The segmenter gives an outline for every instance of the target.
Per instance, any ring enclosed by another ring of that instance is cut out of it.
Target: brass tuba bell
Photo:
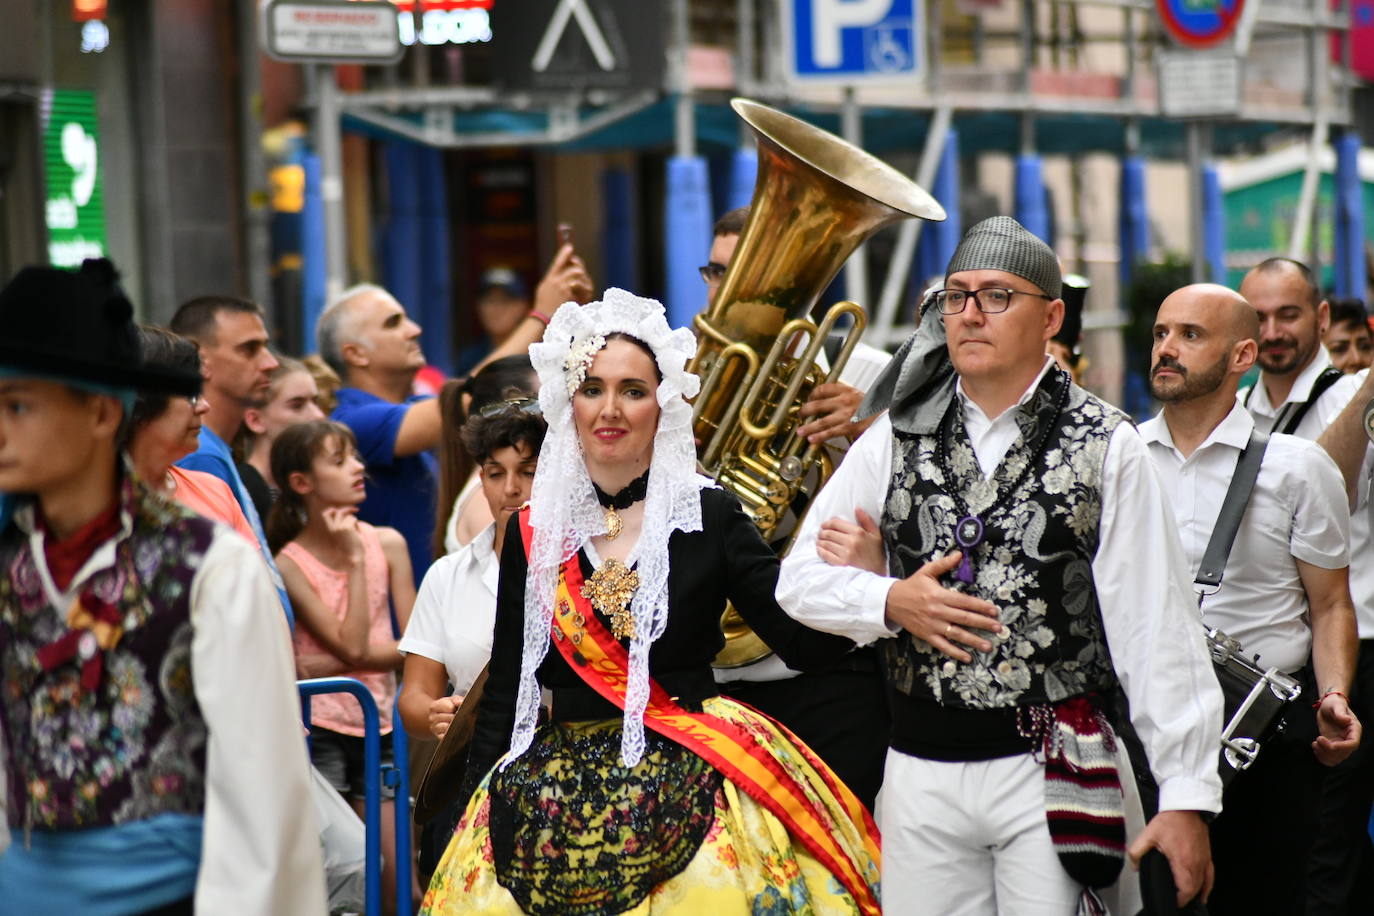
[[[885,225],[909,217],[943,221],[947,213],[926,191],[887,164],[820,128],[751,100],[736,98],[731,106],[756,134],[759,166],[749,217],[714,301],[695,321],[700,345],[688,368],[703,379],[692,413],[702,468],[739,499],[764,536],[785,552],[806,507],[798,500],[815,494],[833,472],[833,462],[823,447],[810,445],[795,435],[801,406],[817,384],[836,381],[867,324],[863,308],[850,301],[832,306],[818,326],[809,316],[816,302],[854,249]],[[715,663],[719,667],[738,667],[763,658],[770,651],[731,607],[722,620],[727,642]],[[827,337],[847,315],[850,321],[846,337],[827,374],[822,372],[816,360]]]

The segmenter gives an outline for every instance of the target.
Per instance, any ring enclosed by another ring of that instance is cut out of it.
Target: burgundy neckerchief
[[[83,525],[66,538],[59,539],[53,535],[40,506],[35,501],[33,515],[35,528],[43,533],[45,558],[52,580],[60,591],[65,591],[75,576],[100,545],[116,536],[121,530],[120,503],[116,499],[107,509]]]
[[[69,628],[61,637],[37,651],[38,661],[46,672],[79,656],[82,660],[81,685],[86,691],[98,688],[102,676],[104,651],[114,646],[122,633],[122,615],[116,606],[100,599],[88,590],[81,594],[68,611],[67,620]],[[44,536],[44,554],[52,580],[59,590],[66,591],[75,576],[101,545],[118,535],[121,529],[120,501],[116,500],[110,507],[62,540],[53,536],[40,506],[34,505],[34,525]]]

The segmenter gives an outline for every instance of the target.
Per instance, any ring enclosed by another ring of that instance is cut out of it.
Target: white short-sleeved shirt
[[[499,560],[494,551],[495,523],[485,528],[466,546],[435,561],[426,574],[418,592],[407,628],[397,648],[403,654],[416,654],[444,664],[455,693],[465,694],[490,659],[496,606]]]
[[[1374,563],[1368,560],[1374,550],[1374,508],[1371,504],[1371,490],[1374,486],[1374,442],[1366,447],[1355,489],[1356,502],[1351,519],[1351,556],[1362,558],[1360,562],[1352,563],[1350,571],[1350,590],[1356,613],[1360,639],[1374,639]],[[1370,370],[1364,370],[1353,376],[1361,386]]]
[[[1283,424],[1302,402],[1307,400],[1319,375],[1333,364],[1325,346],[1321,346],[1313,359],[1298,375],[1285,401],[1277,407],[1271,404],[1267,391],[1262,383],[1263,377],[1253,386],[1238,390],[1238,400],[1246,407],[1261,430],[1268,432]],[[1294,436],[1315,441],[1324,431],[1350,400],[1360,383],[1353,376],[1348,376],[1335,383],[1320,395],[1294,431]]]
[[[1239,641],[1248,655],[1259,654],[1259,664],[1293,673],[1308,662],[1312,645],[1308,600],[1295,560],[1330,570],[1349,566],[1350,518],[1342,477],[1333,460],[1317,444],[1292,435],[1272,435],[1218,591],[1202,602],[1203,619]],[[1195,574],[1208,544],[1240,454],[1256,424],[1239,403],[1186,460],[1178,450],[1162,413],[1139,427],[1173,509],[1186,559]]]
[[[1356,485],[1356,504],[1351,513],[1351,553],[1362,560],[1351,564],[1349,582],[1350,591],[1355,610],[1359,637],[1361,640],[1374,639],[1374,563],[1368,559],[1374,549],[1374,508],[1371,504],[1371,489],[1374,485],[1374,443],[1366,448]]]

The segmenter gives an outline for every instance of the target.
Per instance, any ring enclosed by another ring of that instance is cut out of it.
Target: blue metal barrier
[[[395,815],[395,844],[397,867],[397,914],[407,914],[414,912],[414,905],[411,895],[412,873],[412,811],[410,791],[410,768],[408,758],[408,737],[401,722],[399,708],[393,708],[393,722],[392,737],[394,766],[388,767],[382,775],[383,781],[394,789],[396,798]],[[401,683],[398,677],[396,697],[400,695]]]
[[[397,803],[394,807],[396,834],[397,886],[397,912],[403,914],[412,912],[410,865],[410,816],[408,782],[401,789],[401,772],[397,766],[388,766],[384,774],[380,765],[380,723],[376,703],[367,687],[352,677],[331,677],[298,681],[303,720],[308,725],[311,720],[311,698],[317,694],[350,693],[360,702],[364,721],[365,910],[367,916],[380,916],[382,911],[380,830],[381,784],[397,786]],[[403,728],[395,727],[393,731],[393,754],[398,765],[403,761],[406,744]]]

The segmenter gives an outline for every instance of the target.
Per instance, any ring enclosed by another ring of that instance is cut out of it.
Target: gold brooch
[[[639,575],[619,560],[613,558],[605,561],[584,584],[581,590],[583,597],[588,599],[597,611],[611,619],[613,637],[619,639],[633,638],[635,631],[633,617],[628,605],[639,585]]]

